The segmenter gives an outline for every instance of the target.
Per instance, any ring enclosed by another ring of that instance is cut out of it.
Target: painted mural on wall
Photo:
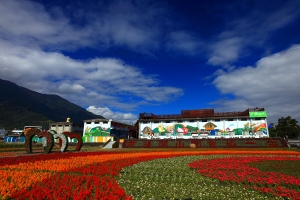
[[[84,132],[84,136],[110,136],[110,128],[103,127],[99,126],[98,126],[91,128],[92,127],[87,127]]]
[[[143,131],[142,132],[143,135],[151,135],[157,133],[158,133],[162,136],[177,136],[181,134],[184,135],[188,136],[190,135],[194,132],[200,132],[200,128],[189,125],[181,124],[176,124],[169,126],[165,126],[164,124],[160,124],[152,130],[149,126],[144,127]]]
[[[149,124],[142,124],[141,131],[141,136],[152,135],[158,132],[160,136],[176,136],[180,135],[185,136],[190,136],[195,133],[200,134],[205,134],[215,136],[243,135],[244,132],[250,135],[255,135],[259,130],[263,135],[267,135],[267,128],[266,124],[264,120],[260,120],[258,121],[252,121],[254,122],[246,121],[230,121],[212,122],[208,122],[176,123],[172,124],[168,123],[152,124],[152,130]]]

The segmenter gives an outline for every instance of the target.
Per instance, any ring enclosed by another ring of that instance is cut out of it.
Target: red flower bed
[[[171,151],[153,151],[149,152],[145,151],[127,152],[116,151],[90,152],[56,153],[25,156],[0,158],[0,176],[3,181],[0,186],[0,199],[131,199],[132,197],[125,193],[124,189],[120,188],[115,179],[119,174],[122,168],[141,162],[159,158],[163,158],[190,155],[234,154],[265,154],[299,155],[299,152],[283,151],[244,151],[236,150],[194,151],[179,151],[173,150]],[[279,184],[272,188],[272,192],[282,196],[285,194],[294,196],[298,195],[297,191]],[[294,179],[289,183],[288,179],[284,179],[284,184],[294,184],[298,187],[299,183]],[[257,190],[268,191],[265,185],[255,185]],[[276,180],[281,179],[286,177],[277,176]],[[206,160],[207,164],[211,161]],[[265,183],[265,180],[260,183]]]
[[[122,154],[125,152],[78,152],[70,153],[54,152],[56,153],[46,154],[39,154],[28,156],[8,157],[0,158],[0,167],[6,165],[15,165],[15,164],[31,162],[32,163],[42,161],[50,160],[54,160],[68,158],[77,157],[81,157],[97,155],[117,154]]]
[[[257,162],[276,161],[300,161],[300,157],[274,156],[267,157],[265,156],[249,156],[245,157],[232,157],[216,159],[207,160],[205,159],[193,162],[189,164],[190,167],[197,169],[200,174],[208,177],[218,179],[223,182],[227,181],[242,184],[247,188],[251,188],[266,193],[270,193],[275,196],[279,196],[286,197],[294,199],[300,199],[300,178],[281,173],[269,171],[262,171],[255,167],[250,167],[251,163]]]
[[[58,173],[56,173],[49,178],[43,180],[32,185],[29,191],[26,187],[11,195],[11,199],[79,199],[77,200],[86,199],[105,199],[109,200],[113,199],[117,200],[122,199],[132,199],[131,196],[126,195],[124,189],[119,187],[114,177],[118,175],[120,170],[124,167],[129,166],[144,161],[160,158],[171,157],[172,155],[164,156],[166,155],[156,155],[152,156],[145,156],[121,159],[119,160],[111,160],[101,163],[101,165],[95,163],[95,164],[68,170]]]

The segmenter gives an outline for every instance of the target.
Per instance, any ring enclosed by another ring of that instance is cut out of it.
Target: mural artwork
[[[90,136],[88,137],[95,136],[110,136],[110,128],[103,127],[99,126],[98,126],[91,128],[92,127],[87,127],[85,131],[84,132],[84,136]]]
[[[140,136],[146,137],[149,136],[153,136],[157,135],[161,136],[172,137],[194,136],[195,134],[199,135],[222,136],[238,136],[247,135],[256,136],[259,132],[260,136],[267,136],[267,128],[266,124],[264,120],[252,122],[247,121],[241,122],[232,121],[212,122],[200,122],[197,127],[197,123],[183,123],[165,124],[161,123],[157,125],[152,129],[148,126],[142,127],[142,132],[141,130]]]

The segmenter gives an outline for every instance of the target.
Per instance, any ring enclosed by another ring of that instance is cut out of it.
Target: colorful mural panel
[[[206,122],[199,121],[197,122],[191,122],[175,123],[177,122],[169,123],[153,123],[149,122],[140,124],[140,137],[144,137],[151,136],[159,134],[159,136],[169,136],[174,137],[179,136],[186,137],[191,136],[196,134],[200,135],[217,136],[223,137],[246,136],[255,136],[258,131],[261,136],[268,136],[268,133],[265,119],[259,120],[250,120],[245,121],[234,119],[236,120],[230,121],[225,120],[221,121],[213,121],[213,120]]]
[[[93,136],[110,136],[110,128],[103,127],[99,126],[98,126],[91,128],[92,127],[87,127],[84,132],[84,136],[92,137]]]

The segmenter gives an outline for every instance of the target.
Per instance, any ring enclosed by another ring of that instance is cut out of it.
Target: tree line
[[[276,126],[274,123],[271,123],[269,129],[269,136],[272,137],[286,137],[291,138],[298,139],[300,135],[300,127],[297,120],[292,118],[291,116],[286,116],[288,117],[282,117],[278,119],[278,122]]]

